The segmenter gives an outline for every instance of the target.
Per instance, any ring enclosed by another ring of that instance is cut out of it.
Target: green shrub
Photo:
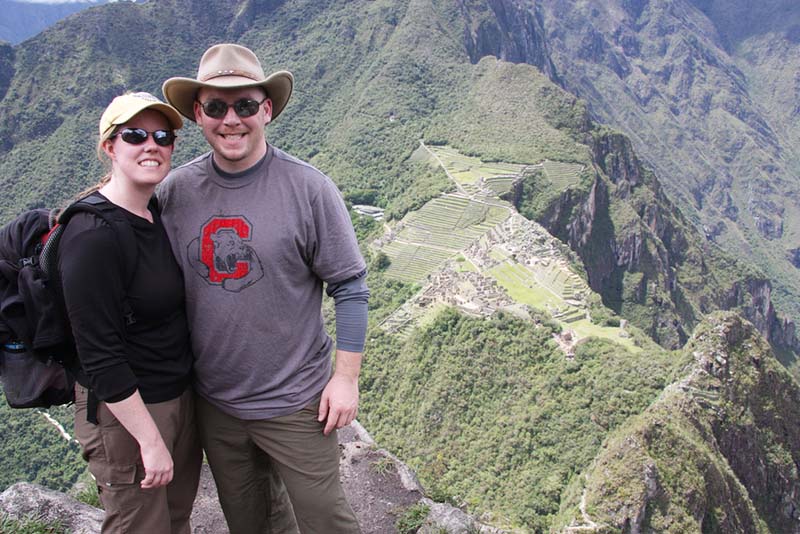
[[[421,503],[417,503],[404,510],[398,517],[396,524],[396,528],[400,534],[414,534],[423,526],[430,511],[429,507]]]

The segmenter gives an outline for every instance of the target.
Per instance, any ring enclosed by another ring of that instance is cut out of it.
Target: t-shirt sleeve
[[[337,283],[351,278],[364,271],[366,265],[360,252],[349,213],[339,191],[330,180],[326,181],[312,204],[313,222],[311,248],[308,252],[311,259],[311,268],[320,279],[328,283]]]
[[[115,233],[105,222],[91,214],[79,213],[74,216],[67,226],[59,244],[59,265],[66,308],[75,341],[80,362],[98,399],[113,402],[124,399],[137,389],[137,380],[128,363],[126,355],[124,313],[123,303],[125,296],[123,258]]]

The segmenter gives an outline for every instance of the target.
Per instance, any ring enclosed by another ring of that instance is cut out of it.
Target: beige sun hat
[[[134,92],[115,97],[102,114],[99,125],[100,140],[105,140],[112,134],[116,126],[123,124],[145,109],[151,109],[161,112],[167,119],[172,130],[182,129],[183,121],[176,109],[149,93],[143,92]]]
[[[258,58],[250,49],[239,45],[226,43],[213,46],[207,50],[201,58],[196,79],[174,77],[165,81],[162,88],[166,100],[176,108],[182,115],[190,120],[195,121],[193,106],[198,90],[203,87],[209,87],[225,89],[257,87],[263,87],[272,101],[272,117],[273,121],[282,111],[291,96],[293,85],[293,75],[287,71],[278,71],[266,77]]]

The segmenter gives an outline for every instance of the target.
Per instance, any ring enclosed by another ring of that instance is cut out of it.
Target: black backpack
[[[0,229],[0,351],[0,379],[7,402],[13,408],[47,407],[69,403],[74,400],[74,383],[80,372],[75,346],[65,309],[57,262],[58,246],[65,227],[73,215],[80,212],[90,212],[103,219],[116,232],[124,257],[126,287],[130,286],[135,270],[137,255],[136,239],[132,227],[116,207],[98,193],[93,193],[72,204],[55,219],[48,210],[38,209],[25,212]],[[135,322],[129,305],[125,303],[126,324]]]

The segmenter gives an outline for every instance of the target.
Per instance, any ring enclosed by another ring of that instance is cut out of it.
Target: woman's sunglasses
[[[110,137],[120,136],[127,144],[139,145],[145,142],[149,134],[151,134],[155,143],[160,146],[164,147],[173,145],[176,137],[173,131],[167,130],[158,130],[150,132],[140,128],[124,128]]]
[[[255,115],[258,111],[261,105],[268,98],[264,98],[261,102],[251,99],[243,98],[230,105],[221,100],[215,99],[200,103],[203,110],[206,115],[212,118],[218,119],[224,117],[227,113],[230,106],[240,118],[246,118]]]

